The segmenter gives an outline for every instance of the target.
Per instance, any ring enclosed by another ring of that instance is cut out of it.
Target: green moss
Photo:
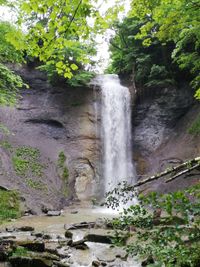
[[[28,251],[27,248],[20,246],[16,247],[16,248],[12,254],[12,256],[18,257],[19,256],[23,257],[21,256],[27,256],[28,255]]]
[[[66,157],[63,151],[61,151],[58,156],[58,166],[59,168],[63,168],[64,166],[65,160],[66,162]]]
[[[58,156],[58,160],[57,164],[58,168],[58,173],[62,180],[63,180],[64,186],[62,187],[62,191],[65,196],[69,195],[68,194],[68,185],[69,171],[67,167],[65,166],[66,158],[66,157],[63,151],[61,151]]]
[[[64,180],[68,181],[69,173],[69,171],[67,167],[64,167],[62,176]]]
[[[2,134],[9,135],[10,134],[10,130],[3,124],[0,123],[0,131]]]
[[[189,133],[195,135],[200,135],[200,114],[199,114],[195,121],[194,121],[188,130]]]
[[[0,146],[4,148],[4,149],[11,150],[12,150],[12,145],[8,142],[10,141],[4,140],[0,142]]]
[[[30,178],[27,178],[25,181],[28,186],[34,189],[39,190],[46,190],[46,185],[41,181],[36,181]]]
[[[6,220],[17,218],[20,216],[20,206],[19,195],[17,192],[13,191],[5,191],[0,189],[0,223],[1,223]]]
[[[44,167],[40,162],[40,153],[38,149],[26,146],[21,147],[17,148],[12,158],[12,163],[17,175],[22,176],[26,176],[30,175],[37,176],[41,177],[43,173],[43,169]]]

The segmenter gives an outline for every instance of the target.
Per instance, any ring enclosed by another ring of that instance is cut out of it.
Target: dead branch
[[[196,157],[196,158],[190,160],[176,166],[166,170],[160,173],[147,178],[144,180],[140,181],[134,185],[132,186],[128,186],[128,188],[127,189],[131,191],[132,190],[140,186],[161,178],[169,174],[172,174],[174,175],[166,181],[166,183],[170,182],[175,179],[182,175],[192,171],[193,170],[199,167],[200,167],[200,157]],[[184,169],[183,171],[179,171],[185,167],[187,167],[186,169]],[[176,173],[174,174],[172,173]],[[187,166],[190,166],[188,167]]]

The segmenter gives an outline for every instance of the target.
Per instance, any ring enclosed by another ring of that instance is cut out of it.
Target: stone
[[[44,252],[45,250],[45,246],[44,242],[34,241],[17,241],[17,246],[21,246],[27,248],[29,250],[39,252]]]
[[[47,216],[60,216],[61,215],[61,211],[48,211],[47,214]]]
[[[12,239],[16,239],[16,236],[12,235],[8,235],[10,236],[2,236],[1,235],[0,240],[2,239],[3,240]]]
[[[75,210],[70,212],[72,213],[70,214],[77,214],[79,212]]]
[[[75,248],[79,246],[80,248],[80,245],[85,245],[85,242],[88,241],[84,238],[76,241],[69,240],[72,242],[68,242],[68,245],[72,247],[76,247]]]
[[[31,233],[32,236],[34,236],[38,238],[42,238],[44,234],[40,232],[35,232],[37,233]]]
[[[52,236],[48,234],[44,234],[43,237],[43,239],[49,240],[52,239]]]
[[[95,222],[80,222],[82,223],[77,223],[68,225],[66,224],[64,225],[64,229],[69,230],[73,230],[87,228],[94,228],[95,224]]]
[[[99,261],[95,260],[92,262],[92,266],[97,267],[101,265],[101,263]]]
[[[107,227],[107,223],[105,219],[101,218],[97,218],[95,222],[94,228],[95,228],[98,229],[96,228],[106,229]]]
[[[89,247],[84,243],[85,244],[80,244],[75,246],[76,249],[85,250],[89,249]]]
[[[14,232],[16,229],[13,227],[7,227],[5,228],[7,232]]]
[[[41,257],[42,258],[38,257],[33,258],[31,257],[26,257],[14,256],[9,258],[9,261],[12,265],[12,267],[51,267],[53,264],[52,260],[45,259]]]
[[[27,232],[31,231],[29,232],[34,231],[34,227],[30,226],[24,226],[16,228],[17,231]]]
[[[73,235],[73,233],[68,230],[65,232],[65,237],[68,238],[72,239]]]
[[[112,236],[105,235],[95,234],[88,234],[83,238],[86,240],[90,242],[95,242],[99,243],[112,244]]]

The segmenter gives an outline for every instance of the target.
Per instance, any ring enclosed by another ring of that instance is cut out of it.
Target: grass
[[[38,149],[32,147],[26,146],[21,147],[17,148],[12,158],[13,167],[14,167],[16,174],[20,176],[25,177],[29,175],[38,176],[36,177],[41,177],[43,173],[43,167],[44,167],[40,162],[40,153]]]
[[[41,181],[36,181],[30,178],[26,178],[28,179],[25,179],[26,184],[31,188],[38,190],[46,190],[47,188],[45,184]]]
[[[12,146],[10,142],[6,140],[4,140],[0,142],[0,146],[3,147],[3,148],[11,151],[12,150]]]
[[[0,223],[1,223],[10,219],[14,219],[20,217],[20,205],[19,194],[15,191],[9,191],[1,190],[0,188]]]
[[[199,114],[195,121],[194,121],[188,130],[189,133],[195,135],[200,135],[200,114]]]

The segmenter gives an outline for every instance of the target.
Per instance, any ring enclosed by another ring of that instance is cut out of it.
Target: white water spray
[[[135,170],[132,163],[131,148],[131,109],[130,105],[131,99],[130,93],[128,88],[121,85],[119,79],[117,75],[103,75],[98,78],[100,85],[102,89],[102,108],[101,112],[102,124],[102,130],[103,154],[103,171],[104,177],[105,193],[113,189],[117,186],[119,182],[125,181],[129,183],[134,183],[136,175]]]

